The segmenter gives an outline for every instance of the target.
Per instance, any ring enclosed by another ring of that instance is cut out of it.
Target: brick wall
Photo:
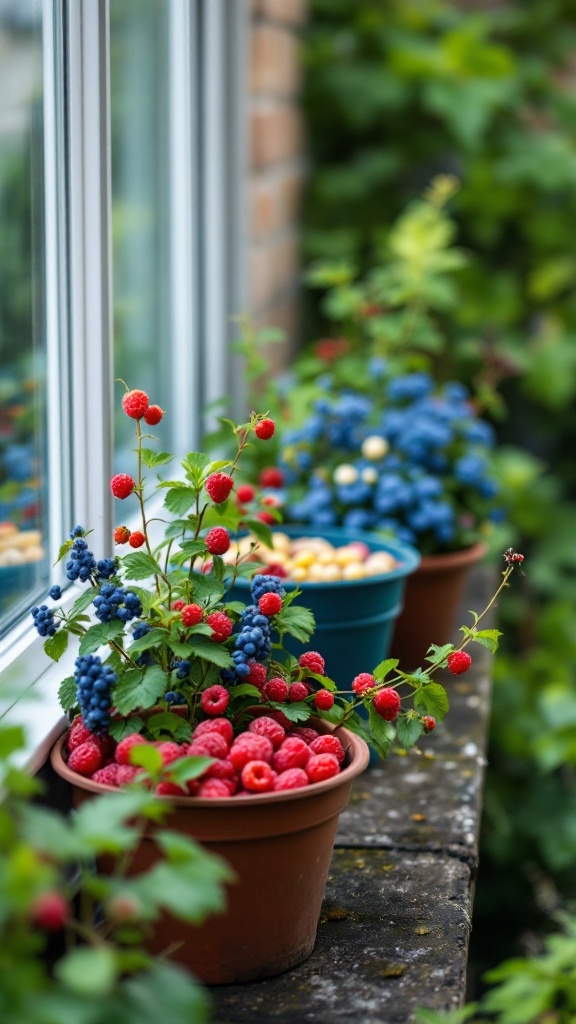
[[[251,306],[256,326],[273,325],[287,331],[288,351],[292,350],[298,333],[299,251],[299,217],[304,171],[304,127],[299,102],[302,75],[299,35],[306,17],[307,0],[252,0],[250,71],[250,280]],[[287,356],[281,346],[274,346],[270,353],[276,365]]]

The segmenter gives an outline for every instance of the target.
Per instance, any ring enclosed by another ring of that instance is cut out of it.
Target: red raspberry
[[[336,775],[340,772],[340,767],[337,759],[332,753],[321,753],[311,757],[306,765],[305,770],[311,783],[320,782],[330,778]]]
[[[266,681],[267,670],[265,665],[254,661],[250,666],[249,676],[245,677],[245,681],[257,687],[258,689],[262,689]]]
[[[131,748],[137,745],[146,744],[146,739],[138,733],[132,733],[122,739],[117,745],[114,756],[117,763],[124,765],[131,765],[130,754]]]
[[[221,612],[214,612],[207,616],[206,620],[207,624],[211,626],[213,633],[210,639],[218,643],[223,643],[228,639],[231,634],[233,627],[233,622],[228,616]]]
[[[234,484],[233,478],[229,475],[221,472],[215,472],[206,478],[205,488],[214,503],[219,504],[227,500]]]
[[[364,672],[356,676],[352,682],[352,690],[359,696],[366,692],[368,690],[375,686],[375,679],[370,673]]]
[[[471,655],[464,651],[455,651],[448,655],[447,659],[449,671],[455,675],[459,675],[465,673],[470,667],[472,663]]]
[[[310,727],[298,726],[291,730],[291,735],[299,736],[301,738],[309,745],[320,735],[317,730]]]
[[[436,720],[431,716],[423,716],[422,721],[424,728],[424,732],[427,733],[431,732],[436,726]]]
[[[203,774],[201,778],[205,779],[212,778],[221,779],[233,784],[232,791],[236,789],[238,780],[236,770],[231,762],[226,757],[212,762]]]
[[[284,484],[284,475],[281,470],[275,467],[266,467],[259,473],[259,483],[261,487],[282,488]]]
[[[162,419],[164,414],[162,409],[157,405],[150,405],[144,415],[145,422],[149,425],[157,425]]]
[[[205,540],[206,547],[210,554],[215,555],[222,555],[230,548],[230,536],[228,531],[223,527],[214,527],[207,533]]]
[[[252,721],[248,727],[249,732],[259,735],[265,736],[272,742],[274,749],[278,749],[286,736],[286,732],[284,728],[268,716],[260,716]]]
[[[310,751],[315,755],[326,753],[334,754],[339,764],[343,763],[345,756],[345,751],[339,739],[335,735],[329,734],[324,734],[315,738],[310,745]]]
[[[72,750],[68,759],[68,765],[70,769],[81,775],[88,777],[92,776],[102,765],[103,757],[100,747],[93,741],[86,741]]]
[[[224,737],[217,731],[210,732],[206,731],[200,736],[194,737],[187,747],[187,754],[190,756],[205,756],[223,760],[227,757],[229,750],[229,745]]]
[[[236,491],[236,495],[237,499],[240,503],[244,503],[249,502],[253,500],[255,496],[255,492],[254,488],[250,485],[246,484],[242,484],[237,487]]]
[[[274,752],[273,743],[265,736],[247,732],[241,734],[233,743],[227,758],[232,764],[237,772],[241,772],[242,768],[250,761],[256,760],[271,763]]]
[[[155,794],[162,796],[189,796],[188,790],[174,782],[169,780],[161,780],[155,787]]]
[[[135,481],[127,474],[117,474],[110,480],[110,487],[113,494],[116,498],[123,499],[127,498],[134,491],[135,485]]]
[[[118,774],[120,766],[116,763],[112,763],[97,770],[92,776],[92,781],[114,787],[119,787]]]
[[[274,677],[265,684],[263,691],[264,695],[268,701],[269,700],[279,703],[285,702],[288,692],[288,686],[285,680],[280,677]]]
[[[275,709],[267,709],[267,715],[283,727],[287,732],[291,729],[293,724],[282,711]]]
[[[304,740],[296,736],[288,736],[275,753],[272,760],[273,767],[279,773],[291,768],[304,768],[310,757],[310,749]]]
[[[234,737],[233,728],[231,721],[223,717],[218,717],[209,719],[199,723],[195,728],[193,734],[194,739],[204,735],[208,732],[218,732],[224,739],[229,747],[232,742]]]
[[[144,534],[140,531],[133,531],[130,536],[129,543],[132,548],[137,548],[142,547],[145,543],[146,539]]]
[[[292,768],[278,774],[274,782],[274,791],[281,791],[301,788],[309,784],[309,780],[305,771],[300,768]]]
[[[267,570],[270,575],[276,576],[280,578],[287,578],[288,573],[285,567],[280,563],[269,563]]]
[[[185,602],[182,600],[177,600],[172,603],[172,609],[177,611],[181,611],[185,606]]]
[[[198,788],[197,795],[204,798],[211,798],[228,797],[234,794],[236,786],[230,780],[214,778],[210,778],[203,781]]]
[[[308,697],[308,689],[306,685],[300,682],[295,682],[288,687],[288,701],[291,703],[302,701]]]
[[[261,596],[258,602],[258,606],[261,613],[269,617],[279,613],[282,608],[282,599],[279,594],[272,592],[268,592]]]
[[[48,891],[37,896],[34,900],[31,910],[32,920],[37,927],[50,932],[56,932],[61,930],[69,918],[69,905],[63,895],[55,891]]]
[[[135,419],[140,419],[146,412],[149,406],[149,400],[147,394],[141,390],[133,390],[125,393],[122,399],[122,406],[127,415]]]
[[[270,439],[273,435],[275,430],[275,424],[273,420],[268,418],[264,418],[256,424],[254,429],[257,437],[262,440]]]
[[[314,695],[313,702],[315,706],[318,710],[330,710],[334,704],[334,695],[329,691],[325,689],[321,689]]]
[[[138,775],[142,774],[144,768],[130,764],[119,764],[117,772],[117,782],[120,787],[127,785],[133,782]]]
[[[247,791],[258,793],[272,791],[274,788],[274,783],[277,774],[266,761],[254,760],[247,763],[242,770],[241,775],[242,784]]]
[[[80,718],[71,725],[67,740],[67,748],[69,752],[87,741],[94,741],[94,735],[85,725],[82,719]]]
[[[125,526],[120,526],[115,529],[114,534],[114,540],[116,544],[124,544],[128,542],[130,538],[130,530]]]
[[[178,744],[173,741],[163,741],[155,745],[162,758],[162,762],[165,767],[172,763],[179,758],[183,756],[183,751],[179,744]]]
[[[377,692],[373,699],[373,704],[374,708],[379,715],[387,721],[392,721],[396,719],[401,705],[400,697],[396,690],[392,687],[385,687]]]
[[[275,524],[276,520],[274,516],[270,513],[265,511],[260,511],[256,514],[256,518],[266,524],[271,526]]]
[[[318,652],[312,651],[307,651],[302,654],[299,659],[299,666],[310,671],[323,676],[325,672],[325,660]]]
[[[202,692],[200,699],[201,707],[206,714],[213,716],[220,716],[226,709],[228,705],[230,697],[229,691],[219,684],[215,684]]]
[[[199,624],[202,620],[204,612],[203,608],[197,604],[183,604],[181,608],[181,618],[184,626],[188,627]]]

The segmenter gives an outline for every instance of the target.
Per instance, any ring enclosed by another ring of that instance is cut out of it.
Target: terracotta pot
[[[424,660],[430,644],[442,645],[452,641],[456,617],[463,596],[468,575],[471,569],[484,556],[485,546],[479,543],[469,548],[445,554],[423,556],[417,570],[408,578],[404,596],[404,607],[396,622],[390,648],[390,657],[399,658],[399,668],[404,671],[410,671],[425,664]]]
[[[346,750],[345,766],[337,777],[296,790],[222,799],[164,797],[174,809],[164,826],[191,836],[230,863],[239,881],[228,888],[228,907],[224,915],[213,915],[199,928],[165,915],[157,924],[149,949],[159,955],[174,944],[182,943],[170,957],[188,968],[205,984],[221,984],[250,981],[281,973],[305,959],[312,951],[340,813],[349,801],[352,780],[367,767],[370,752],[362,739],[343,728],[335,730]],[[52,768],[70,783],[75,806],[111,788],[83,778],[70,770],[62,758],[62,750],[66,737],[61,737],[51,752]],[[133,873],[144,871],[159,858],[155,844],[145,836],[134,860]]]

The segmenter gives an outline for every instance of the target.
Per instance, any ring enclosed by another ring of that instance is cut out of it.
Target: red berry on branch
[[[144,545],[146,539],[144,534],[140,531],[133,531],[130,536],[129,541],[129,545],[134,548],[138,548]]]
[[[129,474],[117,474],[111,479],[110,484],[111,490],[115,498],[124,499],[134,492],[135,482]]]
[[[266,417],[255,425],[255,432],[258,438],[264,440],[270,439],[273,435],[275,430],[275,424],[273,420]]]
[[[244,503],[249,502],[253,500],[255,496],[255,492],[254,488],[250,485],[246,484],[242,484],[237,487],[236,492],[237,499],[240,503]]]
[[[261,487],[280,488],[284,486],[284,474],[278,467],[266,467],[259,473],[259,483]]]
[[[318,710],[330,710],[334,704],[334,695],[329,691],[325,689],[320,689],[315,695],[313,699],[313,703]]]
[[[145,422],[149,425],[156,425],[162,420],[164,412],[157,404],[149,406],[144,415]]]
[[[136,419],[140,419],[146,412],[149,406],[149,400],[147,394],[141,390],[134,390],[126,392],[122,399],[122,405],[124,410],[129,417]]]
[[[260,511],[256,514],[256,518],[267,525],[271,526],[275,524],[276,520],[274,516],[269,512],[264,511]]]
[[[222,612],[212,612],[206,619],[207,624],[211,626],[213,632],[210,639],[218,643],[222,643],[230,637],[233,627],[233,621],[227,615]]]
[[[114,540],[116,544],[124,544],[128,542],[130,537],[130,530],[125,526],[120,526],[115,529],[114,534]]]
[[[288,694],[288,686],[285,680],[280,677],[272,677],[265,685],[263,689],[264,696],[269,700],[279,703],[285,702]]]
[[[352,682],[352,690],[359,696],[366,692],[368,690],[375,686],[375,678],[369,673],[364,672],[356,676]]]
[[[214,527],[207,533],[205,540],[206,547],[209,553],[213,555],[222,555],[230,548],[230,536],[228,531],[223,527]]]
[[[204,612],[203,608],[197,604],[188,604],[186,605],[182,605],[181,610],[181,618],[184,626],[188,627],[199,624],[202,620]]]
[[[459,675],[468,671],[472,663],[471,655],[464,651],[453,651],[447,658],[448,667],[450,672],[455,675]]]
[[[202,692],[200,700],[201,706],[205,713],[211,716],[221,715],[226,709],[228,705],[230,697],[229,692],[222,686],[217,684],[207,688]]]
[[[220,504],[227,500],[234,484],[233,478],[229,475],[221,472],[215,472],[206,478],[205,489],[214,503]]]
[[[62,929],[69,917],[69,904],[61,893],[54,891],[50,891],[41,894],[35,898],[32,907],[32,918],[36,926],[50,932],[56,932]]]
[[[324,675],[325,669],[325,660],[317,651],[305,651],[299,658],[299,666],[317,674]]]
[[[94,774],[102,765],[103,756],[100,748],[95,741],[89,740],[72,749],[68,759],[68,765],[70,769],[84,776],[88,777]]]
[[[306,685],[299,682],[295,682],[288,687],[288,701],[291,703],[303,701],[308,697],[308,689]]]
[[[377,692],[373,699],[374,708],[379,715],[387,721],[392,721],[396,719],[401,705],[400,697],[397,692],[393,687],[385,687]]]
[[[185,604],[186,603],[182,600],[181,599],[174,601],[172,604],[172,609],[176,611],[180,611],[184,608]]]
[[[431,732],[436,726],[436,720],[431,716],[422,716],[422,721],[424,728],[424,732],[427,733]]]
[[[261,596],[258,602],[258,607],[261,613],[269,617],[278,614],[282,608],[282,599],[279,594],[272,592],[267,592]]]

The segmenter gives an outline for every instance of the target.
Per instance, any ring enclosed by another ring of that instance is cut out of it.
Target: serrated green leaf
[[[70,710],[77,705],[78,701],[77,696],[76,681],[74,676],[68,676],[60,684],[58,691],[58,698],[62,709],[66,712]]]
[[[331,709],[324,711],[318,711],[314,708],[314,715],[332,724],[339,724],[343,718],[344,710],[340,705],[334,704]]]
[[[127,736],[135,733],[139,733],[143,730],[145,723],[143,719],[137,716],[131,716],[130,719],[122,719],[113,721],[110,726],[109,731],[114,740],[118,743]]]
[[[130,580],[139,580],[146,579],[154,575],[162,575],[161,565],[151,556],[144,552],[136,552],[123,557],[123,566],[126,578]]]
[[[423,732],[423,726],[420,720],[400,715],[396,722],[396,738],[403,748],[408,748],[412,747]]]
[[[270,702],[272,707],[276,710],[280,710],[291,722],[302,722],[310,718],[313,712],[309,705],[303,702],[295,702],[291,704],[282,704],[274,702]]]
[[[159,452],[157,453],[150,449],[142,448],[140,453],[145,464],[148,468],[152,468],[169,463],[174,457],[171,453],[165,452]]]
[[[110,993],[116,980],[117,972],[115,955],[113,949],[107,946],[92,948],[76,948],[57,961],[54,970],[60,982],[69,990],[87,998],[99,996]]]
[[[156,747],[150,744],[137,744],[132,747],[129,752],[128,757],[131,764],[139,767],[143,767],[151,776],[157,776],[161,773],[163,766],[163,761],[162,756]]]
[[[374,708],[372,701],[366,701],[365,706],[368,712],[370,738],[370,742],[375,746],[379,754],[382,758],[386,757],[389,751],[391,743],[395,736],[395,730],[393,726],[379,715]]]
[[[125,715],[140,708],[145,710],[151,707],[163,696],[167,689],[168,677],[159,665],[152,665],[142,671],[136,669],[128,670],[120,679],[113,690],[113,698],[114,704],[119,714]]]
[[[182,515],[190,510],[196,504],[196,490],[192,487],[181,484],[176,487],[174,487],[167,491],[164,502],[164,506],[171,512],[176,515]]]
[[[243,525],[253,533],[267,548],[273,548],[273,540],[272,533],[270,526],[260,520],[253,517],[248,517],[243,519]],[[278,523],[282,521],[280,513],[275,509],[267,506],[266,511],[270,511]]]
[[[423,709],[426,714],[429,714],[439,721],[443,719],[449,709],[449,703],[448,696],[444,687],[437,683],[429,683],[416,690],[414,694],[414,706],[419,709]]]
[[[78,620],[80,615],[89,607],[92,602],[94,597],[99,593],[99,588],[95,587],[88,587],[76,600],[73,605],[69,615],[70,621]]]
[[[79,649],[79,654],[84,655],[92,653],[111,641],[121,636],[124,632],[124,624],[119,620],[114,620],[107,623],[100,623],[93,626],[85,633],[80,642]]]
[[[167,773],[170,779],[178,784],[183,785],[188,781],[202,775],[205,770],[214,762],[214,758],[202,756],[185,756],[171,763]]]
[[[449,643],[442,646],[431,644],[429,650],[431,653],[427,654],[425,660],[435,665],[440,665],[454,649],[453,644]]]
[[[189,640],[189,654],[203,659],[222,668],[233,667],[234,662],[226,649],[220,644],[200,635],[192,635]]]
[[[157,738],[163,734],[169,734],[174,741],[179,742],[184,742],[190,739],[191,731],[191,727],[189,722],[181,717],[169,711],[162,711],[152,716],[148,719],[147,726],[148,731],[153,738]]]
[[[287,631],[292,636],[303,643],[307,643],[314,632],[315,626],[315,620],[311,609],[290,605],[283,607],[281,611],[274,619],[280,629]]]
[[[499,643],[499,638],[503,633],[497,629],[485,629],[475,632],[473,639],[476,642],[487,648],[491,653],[495,653],[498,649]]]
[[[210,574],[205,574],[197,572],[193,572],[191,576],[191,598],[193,602],[199,603],[212,598],[220,599],[224,596],[225,588],[224,582],[220,583]]]
[[[232,699],[244,696],[250,696],[259,699],[261,698],[261,694],[258,688],[248,683],[243,683],[229,688],[230,697]]]
[[[56,560],[53,564],[55,565],[63,559],[73,546],[74,541],[71,538],[63,543],[59,549],[58,555]]]
[[[44,651],[53,661],[58,662],[66,650],[68,645],[68,630],[65,628],[60,628],[53,636],[48,638],[44,644]]]
[[[141,652],[161,645],[170,641],[170,634],[167,629],[158,628],[154,628],[131,644],[127,651],[131,658],[135,655]]]
[[[375,680],[379,682],[383,680],[389,672],[397,668],[398,664],[398,659],[389,658],[381,662],[373,669],[371,674],[374,676]]]
[[[182,462],[182,465],[187,475],[193,478],[195,482],[200,483],[204,469],[208,465],[209,459],[206,454],[197,452],[188,452]]]

